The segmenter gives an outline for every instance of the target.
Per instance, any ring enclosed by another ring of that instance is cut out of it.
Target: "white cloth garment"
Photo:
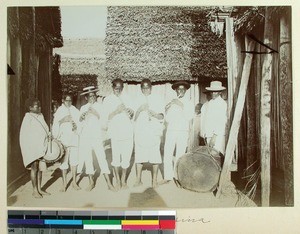
[[[127,113],[123,112],[114,116],[113,118],[109,120],[109,115],[117,109],[119,105],[124,104],[126,108],[130,108],[134,111],[134,107],[128,96],[122,93],[119,98],[113,94],[110,95],[104,99],[103,103],[103,107],[107,124],[107,132],[108,136],[111,140],[112,154],[112,165],[116,167],[120,166],[124,169],[128,168],[129,166],[133,148],[133,125]]]
[[[82,171],[85,164],[86,170],[86,174],[94,174],[95,170],[93,164],[93,154],[94,152],[101,170],[101,173],[106,174],[110,174],[107,161],[106,159],[106,155],[104,150],[101,132],[101,123],[100,119],[103,115],[100,104],[96,102],[92,104],[88,103],[80,108],[80,115],[89,110],[89,108],[93,108],[98,114],[101,117],[99,118],[95,115],[91,113],[88,113],[85,118],[80,124],[80,130],[79,153],[79,158],[78,171]]]
[[[188,97],[184,96],[178,100],[183,103],[183,108],[179,107],[178,105],[174,104],[170,107],[166,114],[166,120],[168,124],[167,129],[164,148],[164,179],[170,180],[174,177],[173,154],[176,147],[176,151],[174,165],[176,165],[177,160],[185,153],[187,148],[189,135],[190,125],[190,121],[192,120],[194,113],[194,108],[192,103]]]
[[[57,109],[57,110],[54,115],[53,125],[52,129],[52,133],[53,137],[61,141],[62,144],[67,147],[72,146],[77,147],[78,145],[78,134],[77,130],[72,130],[73,126],[71,121],[60,124],[60,122],[63,118],[67,116],[71,116],[72,119],[79,128],[79,118],[80,114],[79,110],[75,107],[74,106],[70,106],[69,108],[63,104]]]
[[[79,121],[80,113],[77,108],[73,106],[67,107],[66,105],[62,104],[57,110],[54,115],[53,125],[52,130],[53,137],[59,140],[65,146],[66,150],[60,169],[68,169],[69,165],[74,166],[78,165],[78,149],[79,139],[78,130],[73,130],[73,126],[72,121],[75,123],[78,129],[79,127]],[[72,120],[67,122],[60,123],[61,120],[67,116],[71,116]]]
[[[45,155],[47,148],[48,142],[47,138],[49,130],[47,123],[46,123],[42,114],[26,113],[23,119],[21,126],[19,139],[20,141],[20,146],[24,165],[27,169],[31,163]]]
[[[135,163],[141,163],[148,162],[158,164],[162,162],[161,157],[160,148],[161,138],[163,131],[163,120],[159,120],[148,115],[148,111],[141,111],[135,123]],[[142,94],[137,97],[136,104],[136,111],[140,107],[145,104],[149,104],[149,109],[157,113],[164,114],[164,107],[163,102],[158,96],[151,94],[148,97]]]
[[[214,148],[221,153],[224,154],[225,148],[225,135],[227,119],[227,104],[219,95],[216,99],[212,99],[204,104],[201,109],[201,122],[200,124],[201,128],[200,132],[202,137],[206,139],[206,140],[208,144],[210,140],[215,133],[216,137],[216,140]]]

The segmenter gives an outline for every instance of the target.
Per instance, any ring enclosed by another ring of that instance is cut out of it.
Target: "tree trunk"
[[[293,135],[292,118],[293,120],[292,112],[292,75],[291,56],[292,58],[291,49],[291,33],[290,14],[286,15],[282,14],[280,21],[280,68],[279,66],[280,72],[279,76],[280,78],[280,92],[281,96],[280,103],[281,130],[282,150],[281,155],[284,160],[285,203],[286,205],[293,206],[294,202],[294,196],[293,189],[294,185],[293,180]]]
[[[265,54],[263,60],[262,72],[261,89],[261,100],[260,127],[261,131],[260,135],[261,155],[261,191],[262,189],[261,198],[262,206],[269,206],[270,202],[270,184],[271,180],[270,175],[270,146],[271,124],[270,120],[271,110],[271,86],[272,74],[273,54]],[[266,7],[265,19],[264,32],[264,43],[272,48],[273,28],[272,21],[270,13],[270,8]]]

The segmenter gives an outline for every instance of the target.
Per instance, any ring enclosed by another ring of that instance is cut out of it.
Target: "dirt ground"
[[[69,182],[68,187],[66,192],[60,192],[62,184],[61,173],[58,162],[49,166],[47,171],[43,172],[43,176],[42,185],[43,189],[52,194],[39,199],[32,198],[32,186],[30,181],[29,172],[20,180],[13,185],[13,193],[8,196],[8,206],[19,207],[80,208],[84,209],[89,208],[157,208],[199,208],[249,206],[257,206],[252,201],[240,193],[232,193],[216,198],[212,192],[204,193],[199,193],[179,188],[172,182],[153,188],[151,186],[151,166],[147,164],[144,165],[142,176],[143,185],[139,187],[133,187],[135,180],[135,168],[132,161],[129,169],[128,182],[128,189],[120,190],[116,192],[108,190],[105,180],[103,175],[97,170],[95,175],[96,185],[94,189],[88,192],[84,189],[88,186],[88,176],[81,176],[79,180],[79,185],[82,189],[78,191],[73,189],[70,185],[71,181],[71,175],[69,172],[67,177]],[[108,148],[106,151],[108,162],[110,165],[111,157],[111,152]],[[158,175],[158,181],[162,180],[162,167]]]

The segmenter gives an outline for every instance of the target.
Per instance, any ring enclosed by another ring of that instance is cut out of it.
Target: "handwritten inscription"
[[[212,222],[209,220],[207,220],[203,218],[191,218],[190,216],[187,218],[182,218],[178,217],[176,218],[176,222],[180,222],[193,223],[198,223],[196,222],[205,223],[203,224],[208,223]]]

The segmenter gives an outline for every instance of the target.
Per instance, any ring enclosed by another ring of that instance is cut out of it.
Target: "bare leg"
[[[75,190],[80,190],[81,188],[77,185],[76,181],[77,167],[78,166],[71,166],[71,171],[73,180],[72,181],[72,185]]]
[[[142,163],[136,163],[136,181],[134,185],[134,187],[140,186],[144,183],[141,182],[141,177],[143,165]]]
[[[38,166],[39,162],[38,161],[34,161],[31,166],[31,170],[30,175],[33,188],[33,197],[38,198],[42,198],[42,195],[39,193],[38,188]]]
[[[109,174],[104,174],[104,176],[108,186],[108,189],[112,191],[117,191],[112,184],[109,177]]]
[[[153,164],[152,180],[152,187],[155,188],[156,188],[158,184],[157,183],[158,168],[158,164]]]
[[[67,169],[63,169],[61,170],[62,174],[62,180],[63,184],[61,190],[59,191],[64,192],[66,191],[67,184],[66,180],[67,174]]]
[[[121,179],[122,189],[127,189],[128,187],[126,181],[126,175],[127,169],[122,169],[122,174]]]
[[[42,176],[42,171],[38,171],[37,178],[38,176],[38,190],[41,195],[51,195],[51,194],[47,192],[42,190],[41,188]]]
[[[95,187],[95,183],[93,179],[93,175],[91,173],[89,176],[89,185],[86,189],[86,191],[90,191]]]
[[[114,176],[116,180],[116,186],[115,186],[118,191],[121,187],[120,177],[119,172],[119,167],[113,167]]]

